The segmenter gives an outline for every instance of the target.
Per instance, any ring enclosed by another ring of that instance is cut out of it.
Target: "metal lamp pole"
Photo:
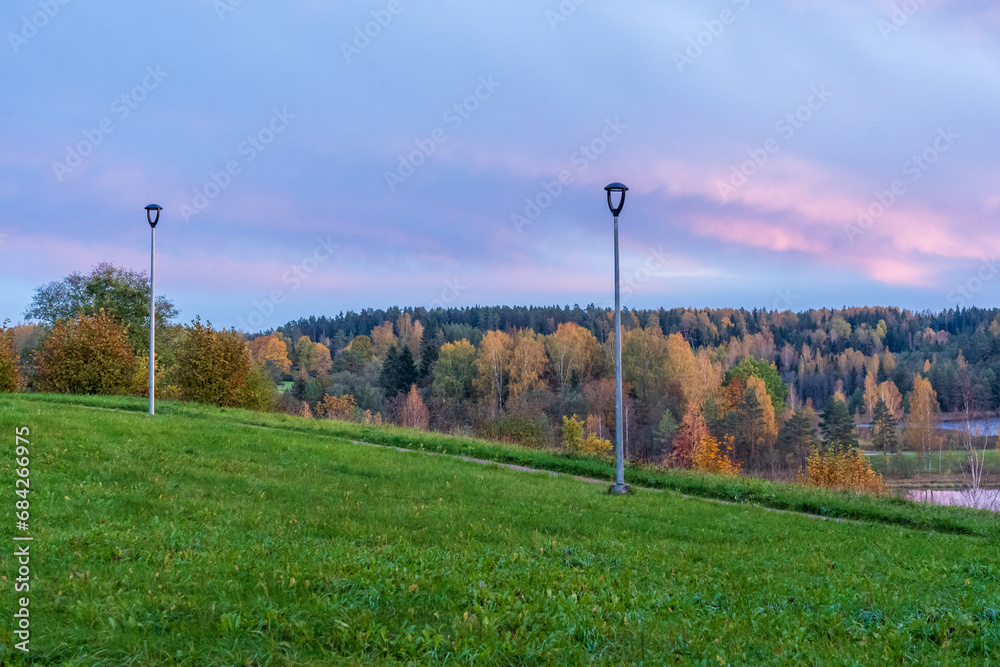
[[[623,439],[623,408],[622,369],[620,305],[618,218],[625,202],[625,197],[628,187],[621,183],[616,182],[606,186],[608,206],[614,217],[615,290],[615,314],[614,318],[615,336],[615,371],[616,393],[616,482],[609,488],[609,493],[617,495],[627,494],[630,486],[624,482]],[[617,205],[613,203],[612,197],[613,193],[620,193],[621,197]]]
[[[155,227],[159,220],[162,207],[155,204],[145,206],[147,217],[151,230],[151,260],[150,283],[151,290],[150,301],[150,342],[149,365],[149,415],[154,415],[155,407],[155,281],[154,277],[155,261]],[[155,211],[155,218],[152,216]]]

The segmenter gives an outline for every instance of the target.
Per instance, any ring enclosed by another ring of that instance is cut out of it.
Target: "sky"
[[[507,0],[501,3],[403,0],[273,3],[250,0],[173,0],[169,3],[63,0],[9,0],[0,22],[0,318],[20,321],[36,287],[103,262],[148,270],[150,234],[143,207],[152,202],[165,207],[156,230],[156,289],[174,302],[184,323],[198,316],[216,325],[258,332],[304,316],[392,306],[613,305],[613,222],[602,187],[617,180],[630,187],[620,219],[622,305],[630,308],[731,307],[781,309],[887,305],[916,310],[998,305],[1000,294],[1000,9],[989,1],[653,0]]]

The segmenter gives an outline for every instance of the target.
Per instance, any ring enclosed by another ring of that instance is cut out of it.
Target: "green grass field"
[[[445,436],[166,403],[155,418],[145,417],[141,400],[17,395],[0,397],[5,554],[14,552],[14,429],[31,428],[31,654],[14,654],[12,628],[14,559],[3,558],[4,605],[0,620],[0,660],[8,664],[81,665],[579,664],[989,664],[1000,649],[1000,539],[994,516],[970,510],[932,507],[746,481],[630,470],[629,481],[667,489],[611,498],[603,485],[410,452],[352,444],[346,438],[508,461],[608,478],[609,464]],[[872,520],[860,523],[825,521],[744,504],[730,505],[683,497],[671,490],[773,505]]]

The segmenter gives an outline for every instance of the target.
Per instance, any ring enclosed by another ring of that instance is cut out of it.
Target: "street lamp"
[[[623,439],[622,352],[620,307],[618,218],[625,202],[625,194],[629,188],[621,183],[615,182],[606,186],[608,206],[614,217],[615,289],[615,313],[614,317],[615,337],[616,424],[616,482],[609,488],[609,493],[617,495],[629,493],[629,485],[624,482]],[[620,193],[620,199],[616,205],[613,201],[613,193]]]
[[[155,363],[155,285],[154,278],[155,256],[155,228],[159,220],[162,207],[155,204],[150,204],[145,207],[148,222],[151,229],[151,260],[150,283],[151,292],[150,299],[150,342],[149,365],[149,415],[154,415]]]

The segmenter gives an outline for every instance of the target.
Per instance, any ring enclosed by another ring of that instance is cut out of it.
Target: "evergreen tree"
[[[872,441],[876,450],[880,450],[885,454],[897,452],[897,423],[884,400],[880,396],[873,411],[872,429],[873,433]]]
[[[847,406],[843,401],[834,399],[828,402],[822,414],[820,428],[824,445],[831,450],[845,450],[857,448],[858,444],[854,421]]]
[[[393,345],[386,354],[380,379],[380,383],[384,389],[386,398],[395,398],[398,394],[407,392],[417,379],[417,371],[412,354],[408,347],[400,347]]]
[[[439,354],[439,346],[432,344],[428,344],[423,347],[417,371],[417,375],[418,379],[422,379],[429,378],[432,372],[434,363],[436,362]]]
[[[777,441],[779,450],[785,454],[795,454],[799,459],[800,466],[804,464],[810,449],[818,443],[815,427],[813,421],[814,417],[811,409],[796,411],[782,426],[779,432]]]

